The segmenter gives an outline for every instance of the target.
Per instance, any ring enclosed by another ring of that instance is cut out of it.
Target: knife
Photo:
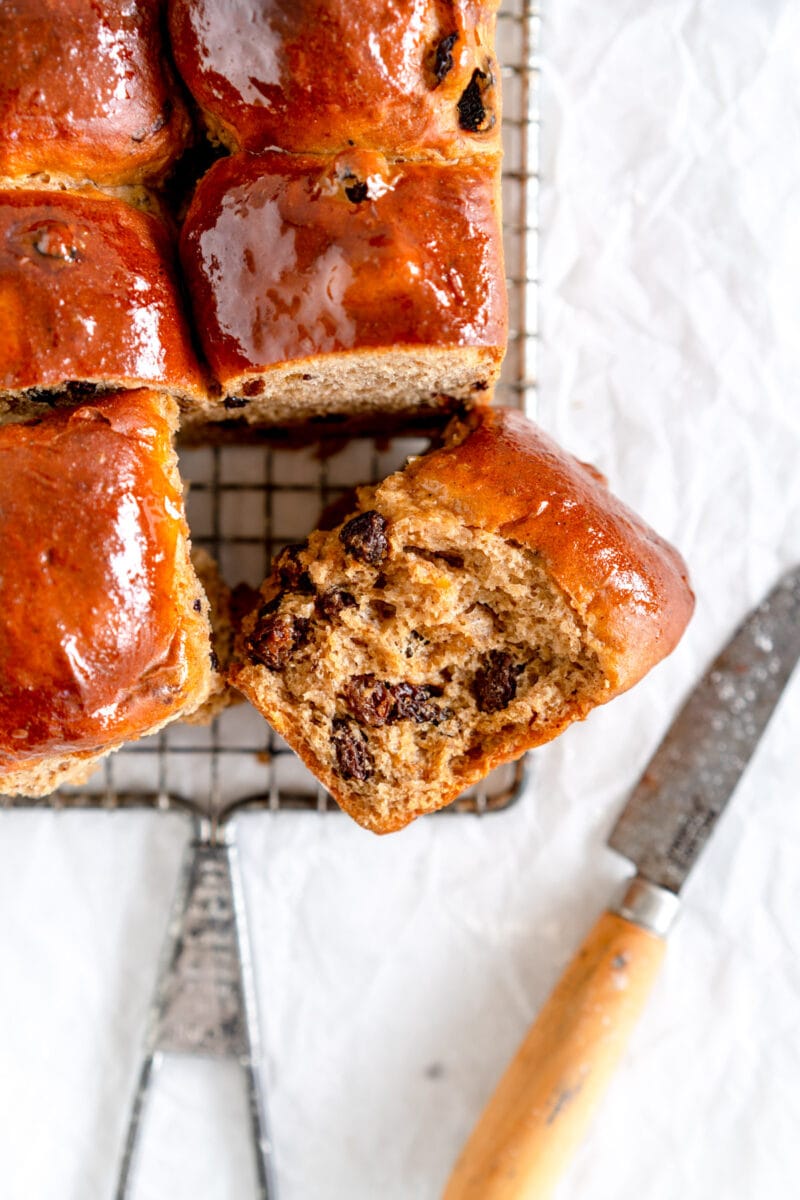
[[[503,1076],[453,1170],[442,1200],[547,1200],[606,1087],[655,980],[664,953],[666,936],[679,907],[678,895],[745,770],[800,655],[800,565],[785,575],[738,629],[686,701],[632,793],[609,838],[609,845],[636,865],[636,875],[627,882],[620,900],[603,913],[561,978]]]

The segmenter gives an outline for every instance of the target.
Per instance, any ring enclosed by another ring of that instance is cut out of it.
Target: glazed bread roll
[[[160,0],[103,0],[103,4],[72,0],[4,0],[0,7],[0,176],[14,179],[39,173],[110,186],[160,180],[184,148],[191,133],[190,121],[168,61],[162,36],[163,6]]]
[[[493,47],[497,0],[259,0],[171,0],[170,34],[179,70],[202,111],[212,136],[231,148],[261,152],[274,147],[297,153],[333,154],[354,147],[381,151],[389,157],[451,159],[499,151],[500,119],[499,74]]]
[[[419,815],[441,807],[497,766],[550,739],[632,685],[675,647],[691,615],[694,600],[680,555],[610,494],[596,472],[565,454],[518,411],[484,408],[452,423],[445,446],[414,461],[376,487],[360,492],[357,512],[335,530],[313,533],[306,544],[281,552],[262,591],[262,603],[244,623],[241,659],[231,672],[232,682],[246,695],[324,784],[340,805],[365,827],[380,833],[399,829]]]
[[[213,683],[207,602],[191,565],[180,478],[172,445],[178,410],[170,399],[143,389],[112,395],[33,423],[5,425],[0,434],[0,793],[45,795],[61,783],[82,781],[100,758],[127,740],[151,733],[203,703]]]
[[[217,162],[198,187],[181,233],[181,258],[203,350],[223,395],[201,415],[206,419],[240,418],[255,424],[285,424],[328,415],[454,408],[487,392],[499,374],[507,333],[507,310],[499,218],[499,161],[486,155],[478,164],[391,163],[371,151],[350,151],[330,160],[282,154],[238,155]]]
[[[161,221],[97,190],[78,192],[14,189],[0,192],[0,417],[31,415],[54,403],[71,403],[98,390],[150,385],[176,396],[185,406],[202,405],[206,395],[204,378],[196,358],[173,264],[174,253],[167,227]]]

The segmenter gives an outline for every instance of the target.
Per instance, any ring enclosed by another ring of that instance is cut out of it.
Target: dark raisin
[[[272,671],[278,671],[284,668],[293,654],[305,641],[310,623],[308,619],[273,611],[265,616],[260,615],[258,622],[246,642],[246,648],[249,656],[252,661]]]
[[[366,741],[366,735],[349,718],[334,718],[331,737],[339,773],[346,780],[367,781],[372,777],[374,766]]]
[[[490,76],[485,72],[477,68],[473,72],[470,82],[462,94],[458,102],[459,124],[464,131],[476,133],[488,131],[494,124],[494,116],[488,113],[484,101],[485,92],[491,84]]]
[[[443,38],[437,45],[433,70],[437,83],[441,83],[454,66],[452,52],[453,48],[458,38],[458,33],[454,32]]]
[[[357,607],[357,601],[352,594],[343,589],[333,588],[319,597],[316,602],[316,607],[319,614],[330,621],[341,611],[346,608]]]
[[[198,598],[193,601],[193,610],[199,614],[202,610],[202,601]]]
[[[216,672],[219,671],[220,665],[218,657],[214,649],[210,650],[210,663],[212,671]]]
[[[249,402],[245,396],[226,396],[223,402],[224,408],[228,410],[235,410],[243,408],[247,406]]]
[[[102,394],[102,389],[100,386],[86,382],[78,381],[70,381],[65,386],[64,394],[70,403],[78,404]]]
[[[489,385],[487,381],[483,380],[477,380],[473,385],[473,391],[484,392],[488,389]]]
[[[250,614],[258,604],[260,597],[259,592],[248,584],[241,582],[234,587],[231,594],[230,605],[231,618],[235,626],[240,625],[244,618]]]
[[[493,713],[504,709],[516,697],[518,676],[524,667],[520,664],[515,664],[509,654],[503,651],[493,650],[489,653],[487,663],[476,671],[473,682],[473,691],[479,711],[486,713]]]
[[[376,566],[381,564],[388,554],[389,544],[386,536],[387,522],[377,511],[371,510],[360,514],[348,521],[340,530],[339,537],[347,553],[358,560]]]
[[[283,591],[278,593],[262,605],[258,613],[258,619],[260,620],[278,610],[283,600],[284,596]]]
[[[366,674],[351,677],[343,688],[343,695],[348,708],[355,718],[362,724],[377,728],[389,723],[393,716],[395,701],[392,688],[371,674]]]
[[[70,393],[66,390],[63,394],[47,392],[43,389],[35,388],[25,390],[24,395],[25,399],[32,404],[43,404],[54,408],[66,399],[69,400]]]
[[[345,193],[348,199],[354,204],[359,205],[369,197],[368,186],[367,181],[358,181],[345,187]]]
[[[252,397],[260,395],[264,392],[265,385],[263,380],[259,379],[251,379],[242,385],[241,390],[242,396],[248,397]]]
[[[306,549],[307,543],[287,545],[280,552],[275,559],[273,567],[283,588],[292,591],[297,591],[309,594],[314,593],[314,587],[309,575],[300,560],[300,554]]]
[[[442,719],[443,710],[430,702],[433,695],[441,694],[441,690],[425,685],[415,685],[405,682],[400,682],[391,687],[394,703],[392,721],[409,719],[418,724],[439,724]]]

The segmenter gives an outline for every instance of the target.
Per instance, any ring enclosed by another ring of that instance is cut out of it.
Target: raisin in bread
[[[239,155],[217,162],[198,187],[181,233],[181,258],[205,356],[222,388],[222,399],[197,413],[198,420],[237,418],[258,425],[293,423],[316,417],[456,408],[463,400],[475,400],[490,388],[499,374],[507,336],[507,313],[499,214],[499,160],[453,164],[390,163],[377,153],[352,151],[329,160],[283,154]]]
[[[598,474],[564,453],[519,412],[485,408],[452,423],[446,444],[359,495],[359,510],[335,530],[311,534],[307,546],[284,549],[262,591],[262,605],[244,622],[243,651],[231,678],[356,820],[376,832],[389,832],[445,804],[499,764],[551,739],[592,709],[633,685],[676,645],[692,612],[693,598],[680,555],[610,494]]]
[[[81,781],[104,755],[125,741],[151,733],[202,704],[214,685],[207,602],[190,561],[180,479],[171,440],[178,420],[175,402],[151,390],[123,392],[30,422],[0,427],[0,794],[46,795],[61,783]]]
[[[333,154],[354,146],[404,158],[463,158],[498,152],[500,133],[499,73],[493,47],[497,0],[331,0],[171,0],[169,17],[172,42],[178,67],[203,114],[211,135],[231,148],[260,152],[273,147],[297,153]]]

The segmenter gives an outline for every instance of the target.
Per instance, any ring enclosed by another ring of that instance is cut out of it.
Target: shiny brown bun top
[[[496,178],[485,162],[441,166],[430,164],[388,164],[381,155],[353,150],[330,161],[272,153],[262,156],[238,155],[218,162],[199,185],[182,230],[181,258],[205,353],[221,383],[245,370],[337,351],[408,346],[505,346],[506,302],[501,239],[496,210]]]
[[[403,157],[466,157],[499,148],[500,115],[499,72],[492,48],[497,0],[170,0],[170,29],[177,65],[215,134],[231,146],[259,151],[275,147],[296,152],[332,153],[354,146]]]
[[[205,621],[186,594],[186,552],[179,544],[187,532],[171,444],[174,409],[172,402],[149,391],[125,392],[30,424],[9,424],[0,429],[0,771],[48,755],[106,749],[116,741],[135,736],[178,711],[208,675],[207,656],[187,655],[187,641],[200,638]]]
[[[693,612],[694,602],[686,566],[678,552],[608,491],[598,472],[564,452],[522,413],[506,408],[481,408],[451,426],[451,445],[413,461],[404,474],[418,504],[447,507],[469,525],[494,532],[535,551],[587,627],[602,669],[611,685],[603,701],[628,688],[675,648]]]
[[[22,189],[0,192],[0,409],[8,395],[28,389],[57,390],[74,381],[105,386],[160,385],[183,396],[202,395],[202,381],[172,264],[173,251],[166,227],[157,219],[96,191],[76,193]]]
[[[103,0],[102,4],[81,0],[4,0],[0,5],[0,176],[16,177],[43,172],[110,185],[138,182],[162,176],[187,143],[191,124],[165,54],[161,30],[163,4],[158,0]]]

